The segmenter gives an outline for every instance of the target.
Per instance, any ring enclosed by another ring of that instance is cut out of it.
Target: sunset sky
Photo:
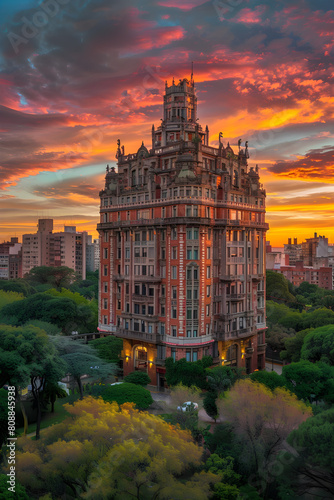
[[[334,244],[334,92],[334,4],[328,0],[217,0],[206,2],[199,0],[122,1],[102,0],[5,0],[0,6],[0,241],[36,230],[37,219],[53,217],[55,229],[62,229],[64,224],[76,225],[78,230],[87,230],[96,237],[96,224],[98,220],[99,191],[103,188],[106,164],[115,165],[116,140],[120,138],[126,153],[136,152],[142,142],[151,147],[151,125],[160,125],[164,82],[189,76],[193,60],[200,124],[209,126],[211,145],[217,146],[219,131],[223,132],[224,142],[235,146],[239,138],[249,141],[250,165],[259,164],[261,179],[267,192],[267,220],[271,226],[267,237],[274,246],[281,246],[289,237],[310,238],[315,231],[328,237]]]

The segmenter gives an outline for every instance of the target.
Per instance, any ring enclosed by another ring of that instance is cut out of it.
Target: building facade
[[[87,232],[77,232],[75,226],[64,226],[64,232],[53,232],[53,219],[39,219],[37,233],[23,235],[22,240],[22,272],[23,276],[36,266],[50,266],[55,267],[62,266],[66,266],[76,271],[82,279],[86,279],[86,256]]]
[[[8,280],[22,278],[22,244],[17,242],[19,238],[13,237],[10,242],[5,242],[0,244],[0,279]]]
[[[248,372],[265,366],[265,236],[268,226],[265,222],[265,192],[259,178],[258,169],[248,168],[248,144],[241,150],[241,140],[235,153],[229,144],[225,147],[220,133],[218,148],[209,147],[209,128],[203,129],[197,120],[197,103],[193,78],[165,87],[163,118],[158,128],[152,127],[152,143],[149,150],[142,144],[136,153],[126,155],[118,140],[118,169],[107,167],[104,189],[100,193],[100,283],[99,330],[123,338],[123,361],[124,375],[136,369],[147,371],[153,384],[164,386],[164,360],[169,357],[194,361],[210,354],[216,364],[246,367]]]
[[[333,271],[332,267],[321,267],[317,268],[308,266],[304,266],[303,261],[296,262],[296,266],[282,266],[273,269],[274,271],[284,275],[284,277],[290,281],[294,286],[299,287],[303,282],[307,282],[311,284],[314,284],[322,288],[329,290],[333,290]]]

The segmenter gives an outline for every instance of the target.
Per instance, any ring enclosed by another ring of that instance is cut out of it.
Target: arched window
[[[233,366],[237,366],[237,362],[238,348],[237,344],[233,344],[228,348],[226,356],[226,360],[225,364],[228,365]]]
[[[234,178],[233,183],[235,187],[238,187],[238,173],[235,169],[234,172]]]
[[[134,355],[134,364],[135,370],[148,372],[147,371],[148,366],[147,359],[147,348],[143,346],[137,345],[139,346],[134,347],[133,353]]]

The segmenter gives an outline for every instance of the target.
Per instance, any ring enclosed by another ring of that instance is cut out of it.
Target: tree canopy
[[[210,497],[211,488],[221,477],[211,472],[193,473],[191,467],[201,465],[201,450],[194,443],[189,432],[174,427],[153,415],[136,411],[130,403],[124,404],[121,408],[115,403],[108,403],[89,397],[65,407],[71,416],[62,423],[44,430],[40,441],[35,441],[25,438],[18,439],[17,466],[17,478],[25,487],[29,495],[38,498],[49,492],[55,499],[60,497],[75,498],[83,494],[87,499],[112,498],[119,500],[127,500],[134,498],[157,499],[162,498],[205,500]]]
[[[322,361],[331,365],[334,366],[334,325],[328,325],[318,328],[316,328],[305,336],[303,344],[301,348],[301,358],[313,362]]]
[[[50,266],[36,266],[30,270],[30,272],[25,275],[25,279],[33,285],[36,284],[47,284],[57,289],[61,289],[63,287],[67,288],[75,281],[77,277],[76,272],[72,269],[65,266],[54,267]]]
[[[187,362],[185,358],[175,361],[171,358],[167,358],[165,362],[166,372],[166,380],[168,385],[171,386],[177,385],[180,383],[189,387],[195,385],[200,388],[205,389],[207,388],[206,375],[206,370],[212,363],[212,356],[206,356],[201,360],[194,362]]]
[[[287,389],[296,394],[298,398],[311,401],[325,399],[326,401],[330,401],[334,400],[334,368],[324,363],[312,363],[306,360],[304,360],[299,362],[284,366],[283,367],[282,373],[286,381],[286,385]]]
[[[60,357],[66,365],[66,372],[72,375],[79,388],[81,400],[83,397],[83,387],[81,377],[86,374],[88,374],[94,379],[102,378],[102,379],[114,374],[116,368],[114,364],[108,363],[101,359],[93,348],[89,345],[78,339],[58,336],[53,338],[52,339],[58,351]]]

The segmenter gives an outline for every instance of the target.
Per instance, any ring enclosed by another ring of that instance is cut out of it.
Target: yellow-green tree
[[[172,498],[176,500],[186,498],[205,500],[210,497],[211,488],[221,478],[210,472],[192,475],[192,467],[201,465],[201,451],[194,443],[190,433],[168,424],[159,417],[135,410],[130,402],[119,407],[116,403],[106,403],[101,399],[88,397],[71,405],[64,405],[71,416],[61,424],[55,425],[44,431],[39,441],[32,441],[24,437],[18,441],[17,466],[17,478],[31,496],[40,496],[50,493],[56,499],[64,495],[68,498],[82,497],[95,500],[109,498],[124,500],[132,498],[149,499]],[[187,482],[177,479],[187,471]]]
[[[221,407],[221,414],[225,415],[231,423],[237,436],[243,447],[243,457],[248,463],[249,467],[253,466],[253,472],[266,471],[274,455],[281,449],[284,442],[292,430],[297,428],[303,422],[312,415],[312,410],[308,407],[293,394],[286,390],[279,387],[272,391],[264,385],[247,379],[238,381],[224,399],[217,402]]]

